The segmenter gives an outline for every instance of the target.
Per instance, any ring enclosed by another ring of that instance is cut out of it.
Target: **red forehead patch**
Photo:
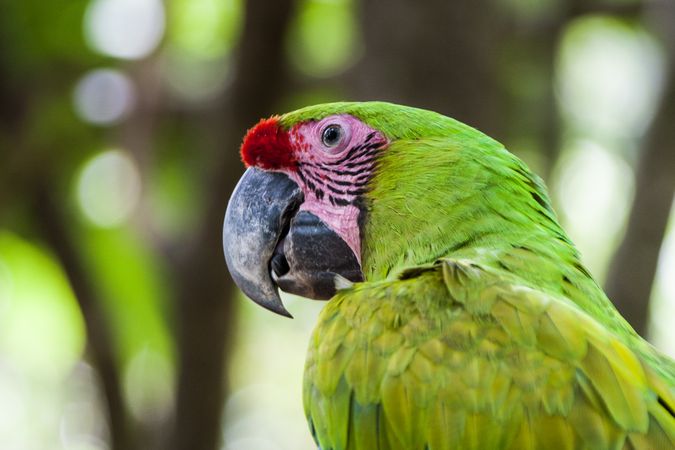
[[[252,166],[258,167],[264,169],[271,170],[294,167],[296,164],[288,134],[280,125],[277,116],[270,117],[272,118],[262,120],[248,131],[241,146],[241,156],[243,161],[247,167]]]

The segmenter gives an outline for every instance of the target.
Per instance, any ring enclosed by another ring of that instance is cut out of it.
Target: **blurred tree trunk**
[[[443,0],[416,2],[408,0],[364,0],[362,7],[362,28],[366,49],[366,55],[354,72],[357,97],[366,100],[386,100],[434,110],[456,118],[480,129],[490,135],[499,136],[501,130],[500,111],[496,66],[500,32],[493,1],[460,0],[451,2]]]
[[[35,219],[47,243],[55,253],[61,264],[71,285],[84,319],[87,336],[87,351],[101,380],[110,434],[110,449],[115,450],[130,450],[138,448],[130,418],[121,392],[120,373],[108,319],[101,307],[101,302],[76,245],[68,230],[70,226],[59,205],[64,203],[62,199],[55,198],[54,191],[55,184],[48,169],[34,178],[37,182],[33,192],[35,199],[34,203]]]
[[[132,424],[122,396],[118,364],[108,319],[101,308],[101,301],[71,234],[71,219],[61,206],[68,203],[59,196],[57,177],[59,173],[53,160],[59,158],[58,154],[43,151],[30,143],[31,120],[35,120],[35,113],[30,106],[38,91],[30,83],[35,80],[12,79],[9,68],[12,62],[4,58],[5,53],[0,43],[0,213],[4,212],[5,207],[13,208],[18,204],[24,204],[30,207],[28,220],[35,226],[35,230],[51,249],[62,266],[80,307],[86,330],[87,346],[86,350],[87,356],[101,383],[100,389],[104,400],[104,411],[110,435],[110,450],[136,450]],[[68,67],[64,72],[76,74],[81,68]],[[65,91],[70,87],[57,85],[57,89]]]
[[[228,274],[222,252],[222,222],[227,201],[243,169],[238,153],[239,143],[247,127],[252,125],[261,117],[268,114],[281,96],[285,78],[283,44],[294,0],[267,1],[263,0],[248,0],[246,4],[245,22],[237,57],[235,78],[219,111],[203,120],[211,120],[211,135],[204,138],[214,140],[216,162],[208,166],[213,169],[204,191],[209,195],[206,212],[200,228],[175,269],[175,275],[179,282],[177,311],[178,333],[179,373],[175,423],[169,448],[176,450],[216,450],[222,435],[222,413],[227,375],[226,366],[228,346],[232,333],[234,314],[234,286]]]
[[[669,75],[661,102],[661,107],[646,138],[636,172],[636,191],[624,239],[614,257],[607,277],[606,290],[609,297],[640,335],[645,335],[648,321],[648,307],[658,261],[661,244],[664,237],[675,190],[675,68],[675,6],[675,2],[662,2],[654,14],[656,25],[663,33],[669,53],[670,65]]]

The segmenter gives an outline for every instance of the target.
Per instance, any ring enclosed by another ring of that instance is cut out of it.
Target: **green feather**
[[[359,310],[378,310],[369,320],[378,323],[381,336],[405,336],[391,341],[396,351],[376,352],[372,335],[358,333],[354,316],[345,325],[354,331],[354,346],[371,353],[371,366],[386,365],[386,370],[363,371],[363,357],[350,359],[345,368],[335,359],[323,361],[326,371],[347,380],[344,387],[327,394],[316,389],[316,359],[307,360],[306,392],[313,396],[306,411],[313,423],[322,422],[330,436],[318,441],[322,448],[348,448],[334,444],[343,441],[345,420],[351,424],[349,448],[367,449],[542,448],[614,449],[630,444],[646,450],[656,443],[675,441],[675,420],[657,399],[673,402],[672,392],[653,382],[644,367],[648,364],[617,337],[574,304],[564,299],[537,291],[505,279],[499,270],[465,261],[445,259],[434,269],[424,271],[414,278],[356,285],[353,289],[342,291],[324,308],[312,342],[314,346],[332,345],[330,334],[324,334],[324,316],[334,319],[339,312],[359,305]],[[327,405],[344,402],[345,397],[353,401],[343,420],[326,415]],[[355,393],[363,389],[371,390],[366,414]],[[576,338],[571,343],[558,333],[542,330],[562,327]],[[492,305],[474,309],[488,311],[479,314],[467,306],[474,302]],[[375,411],[380,411],[386,420],[376,422]],[[365,424],[378,424],[376,430],[363,429]],[[380,432],[386,437],[373,444]],[[380,307],[385,298],[391,308]],[[570,344],[580,350],[568,351]]]
[[[379,102],[317,105],[280,116],[283,127],[336,114],[351,114],[384,134],[392,143],[378,155],[376,169],[363,200],[362,263],[365,281],[338,293],[324,308],[310,345],[305,374],[305,410],[321,449],[408,449],[412,450],[561,448],[566,449],[675,448],[675,364],[640,338],[619,314],[580,261],[579,253],[558,223],[542,181],[499,143],[468,126],[433,112]]]

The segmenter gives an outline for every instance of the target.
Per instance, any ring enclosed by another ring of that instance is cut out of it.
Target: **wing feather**
[[[310,347],[305,379],[305,408],[319,445],[323,450],[360,449],[450,450],[455,449],[639,449],[675,448],[675,419],[672,412],[673,388],[639,353],[567,299],[530,289],[490,268],[462,260],[446,260],[405,274],[405,279],[360,285],[340,292],[324,309]]]

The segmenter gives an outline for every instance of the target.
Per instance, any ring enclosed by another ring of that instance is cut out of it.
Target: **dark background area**
[[[0,0],[0,447],[4,449],[125,450],[275,450],[313,448],[302,415],[300,386],[306,341],[322,303],[288,297],[295,321],[279,318],[246,302],[232,285],[221,254],[221,223],[228,197],[243,170],[237,150],[242,136],[260,118],[316,103],[343,100],[386,100],[435,110],[468,123],[504,143],[546,180],[562,223],[581,249],[585,262],[632,325],[670,355],[675,354],[671,320],[675,315],[675,238],[670,221],[675,183],[675,1],[489,0],[361,0],[74,0],[68,1]]]

